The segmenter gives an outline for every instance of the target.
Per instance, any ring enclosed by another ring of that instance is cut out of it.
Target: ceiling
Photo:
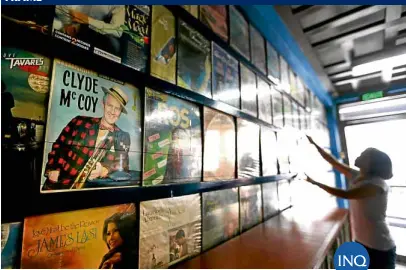
[[[275,6],[275,9],[284,21],[287,26],[319,76],[326,89],[334,95],[341,95],[353,92],[360,92],[368,90],[380,90],[393,87],[397,85],[406,86],[406,65],[388,68],[384,72],[380,71],[362,75],[353,76],[352,68],[357,65],[388,57],[394,54],[406,53],[406,5],[385,6],[359,5],[326,5],[322,6],[316,5],[297,5],[295,6]],[[387,78],[385,82],[383,75]]]

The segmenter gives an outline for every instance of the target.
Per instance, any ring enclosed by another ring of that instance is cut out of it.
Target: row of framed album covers
[[[143,269],[158,268],[167,268],[176,263],[205,251],[240,234],[254,226],[278,214],[292,205],[292,198],[290,184],[291,180],[281,180],[276,182],[245,186],[177,197],[146,201],[141,201],[138,208],[132,203],[27,217],[21,222],[2,224],[2,247],[1,256],[2,268],[85,268],[139,268]]]
[[[3,47],[2,68],[2,81],[7,98],[1,100],[10,113],[2,122],[3,146],[17,152],[34,150],[37,160],[43,160],[39,174],[41,192],[70,191],[75,190],[137,186],[143,186],[200,181],[224,180],[272,175],[283,173],[295,172],[289,169],[280,170],[282,161],[292,153],[285,153],[289,147],[277,147],[275,130],[233,116],[145,87],[136,86],[58,59],[52,60],[41,55],[13,48]],[[312,127],[307,130],[309,113],[294,107],[285,96],[278,105],[285,123],[290,119],[292,125],[310,132]],[[297,130],[278,132],[278,140],[291,145],[297,144]],[[322,134],[328,133],[320,123],[314,131]]]
[[[153,76],[233,106],[272,124],[282,127],[283,123],[270,119],[270,97],[277,89],[285,93],[308,111],[314,109],[313,117],[325,123],[322,105],[304,85],[301,79],[296,76],[288,64],[247,20],[239,9],[233,6],[190,6],[186,9],[200,19],[193,22],[204,25],[219,37],[220,42],[210,40],[187,22],[177,16],[176,7],[154,6],[59,6],[29,10],[21,7],[8,7],[2,11],[2,18],[23,24],[30,20],[29,27],[51,34],[55,38],[142,72],[149,72]],[[247,61],[237,61],[238,54],[253,64],[247,67]]]
[[[1,181],[9,197],[28,197],[33,202],[23,206],[12,205],[1,215],[8,221],[20,220],[28,216],[123,203],[122,197],[140,200],[138,195],[142,193],[144,200],[164,196],[154,196],[158,188],[168,192],[175,186],[190,187],[179,183],[208,183],[233,182],[233,188],[242,184],[235,179],[247,178],[250,183],[263,183],[257,177],[298,172],[301,158],[296,156],[300,139],[299,129],[312,135],[319,144],[329,148],[329,137],[324,118],[321,119],[316,105],[323,107],[309,91],[305,106],[297,102],[277,80],[268,77],[271,61],[266,62],[266,73],[256,66],[255,57],[243,58],[238,51],[239,44],[233,44],[232,32],[239,32],[227,18],[228,41],[210,36],[206,26],[177,6],[125,6],[125,24],[118,18],[114,27],[96,16],[113,12],[122,17],[122,7],[92,6],[33,7],[9,7],[2,9],[2,21],[22,31],[9,31],[2,44],[2,125],[2,154],[8,158],[2,160],[7,181]],[[210,43],[202,62],[200,46],[195,44],[205,39]],[[207,82],[207,95],[192,88],[203,82]],[[232,16],[245,18],[238,8],[226,7],[226,12],[235,12]],[[197,18],[201,18],[203,8],[199,6]],[[249,33],[250,49],[254,45]],[[191,193],[183,190],[177,196]],[[174,81],[167,80],[173,73]],[[66,193],[73,190],[89,191]],[[150,189],[139,186],[157,186]],[[155,38],[154,33],[163,33]],[[49,36],[30,29],[39,30]],[[276,59],[282,58],[276,52]]]

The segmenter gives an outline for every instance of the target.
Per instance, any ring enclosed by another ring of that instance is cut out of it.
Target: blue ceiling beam
[[[314,93],[325,106],[330,107],[334,105],[332,98],[319,79],[317,74],[311,65],[286,26],[283,21],[271,5],[251,5],[247,6],[243,5],[241,7],[248,17],[251,24],[255,26],[270,43],[284,58],[295,73],[300,76],[300,77],[308,88]]]

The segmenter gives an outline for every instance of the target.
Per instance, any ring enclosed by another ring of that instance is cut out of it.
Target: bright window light
[[[406,64],[406,53],[404,54],[403,54],[387,58],[370,62],[363,64],[358,65],[352,68],[352,77],[356,77],[388,69],[392,69],[394,67],[404,65]]]
[[[406,106],[406,98],[397,98],[399,99],[387,100],[388,101],[373,102],[364,104],[360,104],[356,106],[353,106],[343,107],[339,109],[339,114],[352,113],[366,111],[371,110],[375,110],[385,108],[401,106]]]

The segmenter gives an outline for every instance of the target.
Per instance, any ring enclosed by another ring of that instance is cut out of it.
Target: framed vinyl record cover
[[[140,227],[139,250],[139,268],[144,269],[165,268],[200,253],[201,247],[201,201],[200,194],[194,194],[192,195],[140,202]]]
[[[144,163],[143,186],[148,186],[162,184],[201,181],[202,171],[202,143],[201,124],[199,107],[196,105],[178,98],[146,88],[144,148]]]
[[[21,252],[20,254],[21,248],[22,222],[15,222],[13,223],[5,223],[1,224],[1,265],[2,269],[15,269],[19,268],[20,264],[20,258]]]
[[[271,124],[272,122],[272,111],[271,90],[269,84],[263,80],[259,77],[257,77],[258,97],[258,106],[259,118],[262,120]]]
[[[277,52],[267,40],[266,44],[267,58],[267,74],[269,79],[270,79],[275,83],[279,83],[280,79],[280,63],[279,56]]]
[[[251,59],[253,64],[261,71],[265,74],[266,74],[266,58],[265,47],[265,43],[264,39],[261,34],[256,28],[251,25],[250,26],[250,39]]]
[[[256,177],[260,176],[259,155],[259,127],[258,125],[243,119],[237,118],[237,147],[238,169],[238,178],[247,178]]]
[[[24,223],[22,249],[21,268],[58,269],[105,269],[136,268],[137,242],[135,204],[122,204],[112,206],[35,216],[25,218]]]
[[[154,5],[152,8],[152,19],[151,42],[151,48],[150,63],[151,75],[167,81],[174,84],[176,83],[176,48],[175,25],[175,18],[171,11],[161,5]]]
[[[236,156],[235,152],[236,142],[235,121],[233,117],[212,109],[204,107],[204,160],[203,164],[204,168],[204,174],[203,181],[227,180],[234,179],[236,170],[235,166]]]
[[[213,99],[220,100],[236,108],[240,108],[240,99],[239,78],[238,61],[229,54],[219,46],[212,41],[212,60],[213,66],[212,85],[212,89]]]
[[[282,128],[284,124],[283,97],[282,93],[276,90],[274,85],[271,85],[272,105],[273,124],[274,126]]]
[[[278,174],[277,150],[276,135],[274,131],[267,127],[261,126],[261,149],[262,171],[262,176],[267,176],[274,175]]]
[[[241,89],[241,109],[245,112],[257,118],[258,112],[257,93],[256,76],[254,72],[253,72],[240,62]]]
[[[56,5],[55,10],[55,15],[52,27],[52,33],[55,38],[60,39],[83,49],[91,51],[96,54],[122,64],[143,72],[145,71],[146,64],[149,47],[149,26],[150,6],[144,5]]]
[[[239,211],[238,188],[231,189],[221,190],[203,193],[203,207],[202,205],[203,213],[203,250],[206,250],[223,242],[226,241],[235,236],[239,233]]]
[[[215,33],[223,39],[223,40],[228,41],[228,35],[227,12],[227,6],[223,5],[200,5],[200,20],[207,26]]]
[[[262,184],[263,204],[263,208],[264,220],[269,218],[275,215],[279,212],[279,208],[278,189],[277,191],[278,183],[276,182],[268,182],[270,183],[266,183]]]
[[[284,92],[289,93],[290,93],[290,85],[289,72],[289,68],[288,64],[281,54],[279,57],[280,61],[280,75],[281,87]]]
[[[262,221],[262,196],[261,185],[250,185],[248,186],[243,186],[239,188],[240,200],[240,227],[241,233],[249,229]]]
[[[177,84],[182,87],[196,92],[211,98],[211,46],[209,41],[192,27],[185,22],[179,19],[178,22],[178,61],[177,80]]]
[[[249,25],[243,16],[234,6],[230,6],[229,9],[230,15],[229,13],[230,21],[230,41],[231,47],[237,51],[243,56],[250,61],[250,49],[249,42],[250,38],[249,33]]]
[[[138,89],[134,86],[72,64],[55,59],[53,69],[47,126],[46,131],[41,186],[41,192],[71,191],[80,189],[109,188],[139,185],[141,177],[141,102]]]

